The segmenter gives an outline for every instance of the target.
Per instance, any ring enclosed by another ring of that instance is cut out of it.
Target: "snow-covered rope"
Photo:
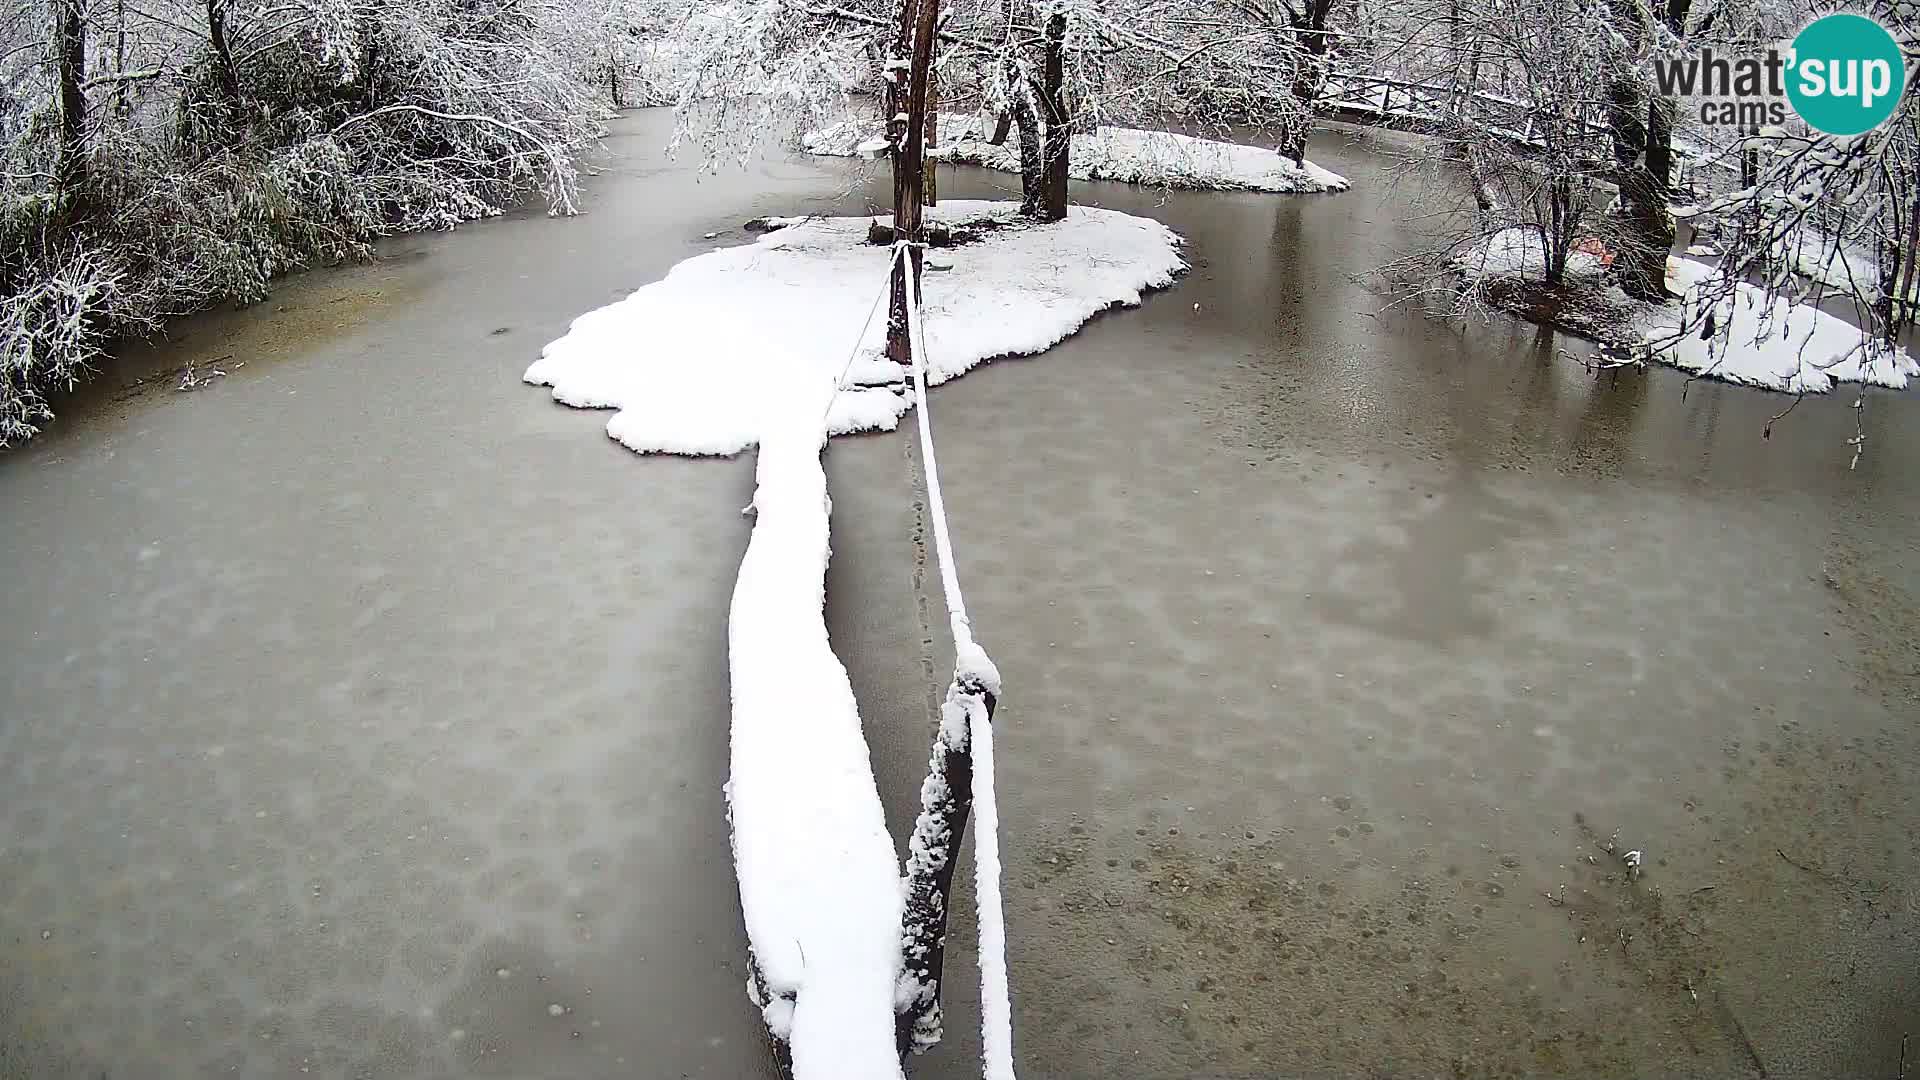
[[[881,286],[858,333],[840,372],[836,379],[826,407],[822,413],[821,422],[823,430],[855,361],[860,355],[866,334],[881,304],[890,295],[890,276]],[[889,260],[889,276],[893,264],[901,259],[901,252],[896,248],[893,258]]]
[[[1014,1080],[1010,993],[1006,966],[1004,909],[1002,900],[991,717],[981,694],[999,694],[999,676],[990,659],[974,640],[959,585],[941,489],[930,422],[925,333],[917,282],[912,271],[908,240],[895,244],[895,260],[902,260],[920,443],[936,550],[956,654],[955,687],[964,693],[972,760],[972,807],[975,818],[975,876],[982,1008],[983,1074],[986,1080]]]
[[[938,475],[928,413],[925,336],[917,284],[909,264],[905,272],[912,368],[918,407],[918,423],[936,544],[936,550],[951,627],[957,649],[976,649],[951,553],[951,542]],[[907,240],[896,244],[896,258],[906,258]]]

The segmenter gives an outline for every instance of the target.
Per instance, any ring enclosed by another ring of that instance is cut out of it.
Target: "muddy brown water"
[[[1902,395],[1869,395],[1864,459],[1849,472],[1850,394],[1808,401],[1761,439],[1782,398],[1653,371],[1589,378],[1579,344],[1506,320],[1461,326],[1392,311],[1354,275],[1420,240],[1418,214],[1380,180],[1389,143],[1326,133],[1313,156],[1357,181],[1351,194],[1296,199],[1079,187],[1082,200],[1159,217],[1187,236],[1195,269],[1140,309],[1107,314],[1041,359],[998,362],[936,392],[934,409],[967,602],[1005,677],[999,757],[1017,1054],[1028,1077],[1892,1077],[1916,1016],[1920,533],[1920,412]],[[750,461],[639,460],[517,376],[570,319],[741,233],[753,215],[860,208],[865,197],[843,163],[775,159],[716,177],[662,157],[663,115],[621,119],[580,219],[523,215],[391,244],[381,263],[300,276],[256,309],[189,320],[169,346],[130,357],[66,407],[50,434],[0,461],[0,569],[0,1076],[767,1076],[756,1016],[747,1004],[721,790],[727,759],[726,603],[746,536]],[[861,700],[891,826],[904,838],[946,657],[910,439],[899,433],[835,441],[827,457],[836,505],[828,621]],[[978,1075],[972,964],[954,949],[948,1037],[914,1075]],[[1010,177],[949,173],[948,196],[1003,193]],[[954,934],[971,941],[964,888]]]

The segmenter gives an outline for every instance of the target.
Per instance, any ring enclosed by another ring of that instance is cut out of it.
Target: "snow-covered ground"
[[[1853,243],[1836,242],[1834,238],[1811,228],[1804,228],[1792,238],[1782,243],[1778,249],[1787,256],[1796,271],[1810,279],[1834,289],[1857,291],[1876,297],[1881,294],[1879,279],[1880,269],[1874,253],[1865,246]],[[1920,305],[1920,278],[1915,278],[1905,289],[1904,303]]]
[[[1717,270],[1693,259],[1668,259],[1667,288],[1681,299],[1659,306],[1634,303],[1615,286],[1603,283],[1601,257],[1578,249],[1568,257],[1566,281],[1617,315],[1626,339],[1615,344],[1648,346],[1654,359],[1691,372],[1736,383],[1787,392],[1826,392],[1837,382],[1857,382],[1903,389],[1920,371],[1920,366],[1906,350],[1868,349],[1859,328],[1812,305],[1779,298],[1769,304],[1762,289],[1742,282],[1714,311],[1713,330],[1704,340],[1697,333],[1675,336],[1687,313],[1697,310],[1703,291],[1717,280]],[[1545,266],[1542,241],[1534,230],[1505,229],[1479,241],[1453,260],[1454,268],[1470,279],[1540,282]]]
[[[1544,240],[1537,230],[1514,227],[1500,230],[1478,240],[1453,258],[1452,266],[1471,279],[1543,280],[1546,264]],[[1568,255],[1564,276],[1570,281],[1595,280],[1603,268],[1601,256],[1577,248]]]
[[[1282,193],[1344,191],[1350,186],[1348,180],[1309,161],[1299,166],[1271,149],[1217,141],[1179,134],[1118,127],[1101,127],[1095,132],[1074,134],[1069,161],[1069,174],[1075,178],[1187,189],[1260,191]],[[975,113],[941,113],[938,122],[936,159],[1018,173],[1017,135],[1010,134],[1002,145],[989,144],[985,118]],[[877,120],[854,118],[805,135],[802,144],[811,153],[827,156],[865,156],[883,133]]]
[[[617,409],[606,427],[610,435],[638,451],[726,455],[757,444],[755,524],[733,597],[729,627],[733,717],[728,797],[744,921],[761,980],[749,987],[772,1032],[788,1040],[799,1080],[898,1080],[893,1023],[900,959],[903,877],[885,826],[853,693],[828,640],[823,617],[824,575],[829,555],[829,501],[819,453],[828,434],[893,427],[910,403],[900,382],[900,369],[882,357],[884,313],[874,310],[886,287],[891,249],[866,244],[869,217],[795,218],[755,242],[695,256],[623,300],[580,317],[524,374],[570,405]],[[924,307],[930,382],[943,382],[994,356],[1042,352],[1108,306],[1138,304],[1144,290],[1169,284],[1184,265],[1177,236],[1157,222],[1097,208],[1073,207],[1064,222],[1041,226],[1018,218],[1014,204],[954,201],[929,210],[933,220],[970,226],[974,242],[928,252]]]
[[[893,428],[910,403],[896,389],[857,385],[900,380],[899,369],[882,358],[884,311],[856,338],[883,288],[890,249],[866,244],[869,217],[801,218],[746,245],[724,248],[685,261],[621,301],[582,315],[524,374],[527,382],[552,386],[554,398],[573,406],[617,409],[607,426],[609,435],[637,451],[726,456],[756,444],[760,431],[797,410],[816,409],[833,433]],[[1064,222],[1037,226],[1020,219],[1014,203],[946,200],[928,212],[932,222],[982,222],[978,241],[929,252],[925,307],[934,385],[944,382],[995,356],[1038,354],[1108,306],[1137,304],[1145,290],[1168,285],[1184,265],[1176,235],[1157,222],[1100,208],[1073,206]],[[828,409],[826,391],[839,380],[841,389]]]
[[[1703,341],[1696,333],[1674,338],[1674,330],[1682,324],[1682,304],[1690,311],[1699,308],[1701,289],[1718,275],[1711,266],[1680,258],[1668,263],[1668,288],[1683,298],[1672,306],[1651,311],[1640,325],[1643,339],[1657,345],[1654,357],[1679,368],[1738,383],[1791,392],[1826,392],[1838,381],[1904,388],[1920,371],[1920,366],[1905,349],[1867,349],[1860,328],[1807,304],[1793,304],[1784,296],[1769,303],[1760,287],[1739,283],[1732,298],[1722,301],[1714,311],[1714,332]]]

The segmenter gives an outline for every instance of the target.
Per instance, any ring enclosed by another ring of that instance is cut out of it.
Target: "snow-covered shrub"
[[[364,256],[378,234],[448,226],[502,212],[538,195],[556,212],[572,212],[577,196],[576,156],[599,135],[617,74],[641,39],[630,0],[532,0],[503,7],[448,0],[303,0],[260,6],[178,1],[63,8],[54,0],[0,26],[0,446],[26,439],[50,417],[48,396],[71,386],[118,337],[151,333],[164,318],[224,302],[255,303],[288,270]],[[82,105],[84,125],[64,125],[64,100]],[[77,38],[79,48],[64,54],[51,46]]]
[[[111,330],[126,328],[116,316],[125,308],[125,272],[113,263],[111,254],[81,243],[68,243],[44,250],[9,249],[0,281],[0,445],[10,445],[32,436],[52,415],[45,396],[52,391],[70,389],[102,354]]]

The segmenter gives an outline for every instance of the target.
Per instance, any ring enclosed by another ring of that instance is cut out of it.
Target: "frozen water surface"
[[[1763,442],[1758,430],[1786,399],[1649,371],[1595,383],[1553,349],[1579,346],[1506,322],[1457,329],[1391,313],[1348,276],[1415,238],[1373,146],[1323,135],[1313,157],[1356,182],[1350,194],[1310,199],[1079,188],[1087,200],[1160,219],[1187,236],[1195,270],[1142,308],[1102,317],[1041,360],[995,363],[935,392],[944,481],[974,623],[1005,677],[997,744],[1017,1046],[1028,1076],[1757,1076],[1891,1075],[1915,1013],[1917,573],[1916,413],[1906,398],[1872,394],[1867,457],[1848,474],[1849,395],[1804,403]],[[751,461],[640,460],[517,378],[567,324],[765,214],[857,209],[840,163],[780,161],[713,178],[657,156],[664,116],[623,119],[586,217],[525,216],[397,243],[382,265],[308,275],[256,309],[190,321],[167,352],[129,359],[25,451],[1,458],[0,779],[0,1076],[765,1076],[759,1015],[744,998],[741,933],[722,816],[728,718],[725,611],[747,532]],[[826,455],[835,508],[828,621],[859,698],[890,827],[904,839],[924,766],[929,703],[945,681],[936,579],[923,565],[908,434],[837,439]],[[954,950],[947,1040],[914,1074],[976,1076],[972,967]],[[953,172],[942,194],[994,198],[1005,177]],[[205,391],[173,391],[190,360],[231,369]],[[963,894],[954,940],[974,940]]]

